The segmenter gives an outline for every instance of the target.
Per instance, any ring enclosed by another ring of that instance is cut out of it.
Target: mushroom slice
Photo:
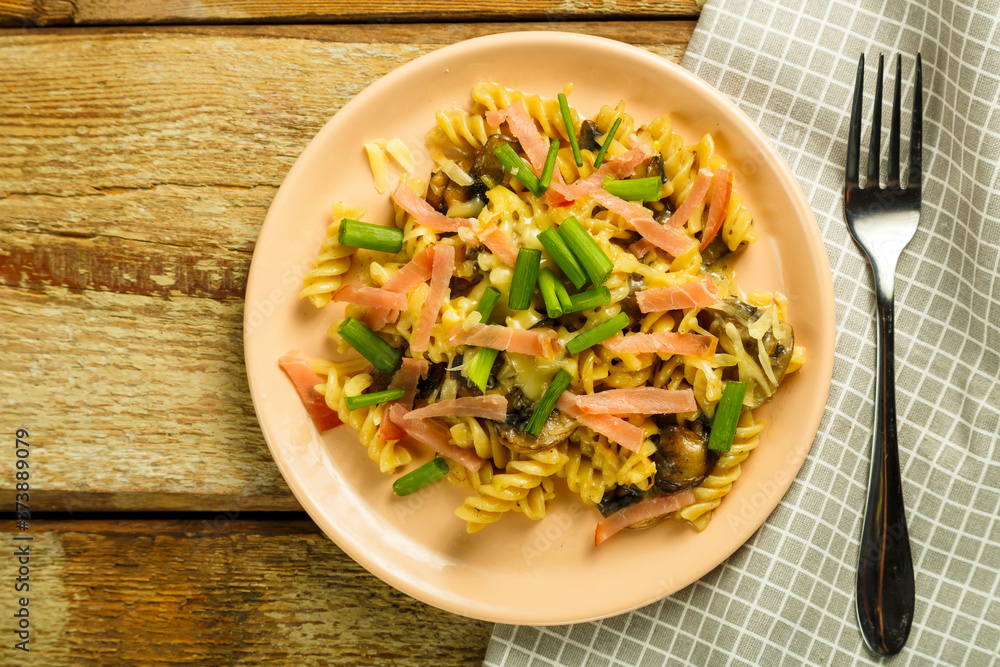
[[[494,422],[492,425],[501,442],[512,451],[529,452],[547,450],[565,441],[577,427],[577,422],[558,410],[553,411],[537,437],[526,434],[525,429],[533,413],[536,404],[528,399],[519,388],[515,387],[508,395],[508,418],[504,423]]]
[[[699,319],[709,332],[718,337],[721,348],[738,359],[739,381],[751,381],[749,408],[753,409],[770,400],[787,370],[794,349],[794,333],[791,325],[773,317],[772,310],[759,308],[731,297],[699,312]]]
[[[649,458],[656,466],[654,486],[659,492],[667,494],[674,493],[696,486],[711,474],[719,457],[719,453],[708,448],[708,438],[690,429],[678,426],[666,426],[659,431],[657,451]]]

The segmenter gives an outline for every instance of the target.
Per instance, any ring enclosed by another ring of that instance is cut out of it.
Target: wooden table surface
[[[319,128],[359,91],[403,63],[448,44],[491,33],[524,30],[572,31],[619,39],[678,62],[700,12],[694,0],[509,0],[482,7],[468,0],[350,0],[343,2],[224,0],[0,0],[0,388],[3,402],[0,495],[7,511],[15,509],[17,430],[27,431],[31,519],[25,532],[10,517],[2,522],[0,664],[333,664],[472,665],[482,663],[492,626],[432,608],[386,586],[342,553],[302,512],[269,454],[256,420],[243,362],[242,319],[246,279],[258,231],[284,175]],[[31,536],[30,655],[12,649],[17,569],[13,538]]]

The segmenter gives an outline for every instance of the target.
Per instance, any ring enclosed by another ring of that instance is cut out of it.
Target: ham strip
[[[646,240],[675,257],[687,251],[694,241],[680,230],[670,226],[663,225],[655,221],[650,210],[638,204],[626,201],[609,193],[601,187],[590,194],[592,198],[610,211],[619,215],[627,221]]]
[[[417,352],[424,352],[428,347],[432,328],[437,319],[442,305],[449,291],[449,285],[454,270],[455,260],[455,247],[443,244],[435,244],[432,272],[429,290],[421,311],[419,320],[411,340],[411,349]]]
[[[525,154],[528,158],[537,176],[542,172],[547,156],[548,144],[538,130],[533,119],[529,115],[522,102],[516,101],[506,108],[496,111],[489,111],[486,115],[487,122],[493,127],[499,127],[505,120],[512,134],[519,142]]]
[[[597,189],[603,189],[602,184],[605,177],[609,175],[617,179],[627,178],[633,174],[637,166],[650,157],[643,146],[639,146],[626,153],[604,162],[598,170],[586,178],[580,179],[570,184],[565,184],[561,178],[561,173],[557,171],[548,191],[559,197],[550,197],[550,203],[557,204],[574,201],[590,195]]]
[[[718,301],[718,293],[714,282],[711,277],[707,276],[700,280],[680,285],[644,290],[636,293],[637,303],[642,313],[665,311],[687,308],[711,306]]]
[[[502,261],[509,266],[514,267],[516,261],[518,252],[518,247],[503,230],[498,227],[495,222],[490,222],[483,227],[478,236],[479,241],[488,248]]]
[[[408,410],[412,408],[417,391],[419,380],[429,373],[429,364],[426,360],[403,357],[400,366],[393,375],[387,389],[394,389],[402,387],[406,390],[404,396],[396,401]]]
[[[476,473],[486,462],[472,451],[461,448],[451,443],[449,431],[442,425],[432,419],[404,419],[408,411],[402,406],[394,403],[389,409],[387,413],[388,420],[400,427],[407,435],[437,452],[454,460],[468,470]]]
[[[468,328],[458,325],[449,330],[448,341],[449,345],[466,345],[484,347],[552,359],[562,348],[555,331],[551,329],[537,329],[529,330],[515,329],[499,325],[476,324]]]
[[[385,406],[383,413],[383,418],[377,434],[378,439],[385,441],[402,439],[405,435],[405,431],[385,416],[392,405],[398,404],[408,411],[412,408],[417,391],[419,380],[428,373],[429,367],[428,361],[404,357],[400,366],[393,375],[387,389],[404,388],[405,392],[403,397]]]
[[[614,416],[608,415],[594,415],[584,413],[577,405],[578,396],[567,390],[560,397],[557,403],[557,408],[581,424],[606,437],[611,441],[630,451],[638,453],[644,441],[644,433],[642,429]]]
[[[602,391],[598,393],[580,396],[576,400],[576,404],[584,414],[609,414],[613,415],[632,414],[671,414],[697,411],[698,407],[692,389],[672,390],[650,387],[639,387],[628,389],[614,389]]]
[[[433,264],[434,250],[433,246],[427,246],[417,254],[386,281],[382,289],[405,294],[409,292],[420,284],[428,280],[431,276]]]
[[[612,514],[598,522],[595,532],[595,547],[607,539],[623,529],[636,523],[674,512],[695,502],[695,496],[690,488],[677,493],[647,499],[626,507]]]
[[[698,171],[695,181],[684,200],[666,223],[668,227],[678,228],[683,226],[688,220],[698,206],[702,204],[712,182],[713,173],[710,170],[703,168]]]
[[[506,397],[496,394],[463,397],[436,402],[410,412],[405,415],[405,419],[420,419],[443,416],[484,418],[496,421],[504,421],[507,416],[507,401]]]
[[[431,277],[433,261],[433,246],[427,246],[417,254],[386,281],[383,289],[404,294],[408,293]],[[384,308],[369,308],[367,313],[370,326],[375,331],[382,329],[386,323],[396,321],[401,310],[406,308],[405,302],[402,309],[396,310]]]
[[[721,168],[714,171],[713,178],[713,190],[708,219],[699,250],[703,251],[715,237],[721,229],[728,209],[732,191],[733,179],[732,174],[726,170]]]
[[[466,218],[450,218],[437,211],[421,197],[412,191],[404,182],[400,182],[392,194],[393,200],[402,208],[411,215],[421,224],[435,231],[442,232],[457,232],[460,227],[471,225],[477,221]]]
[[[279,358],[279,365],[292,382],[301,400],[317,429],[321,432],[334,428],[342,423],[337,413],[326,404],[325,397],[314,388],[323,383],[322,379],[316,374],[306,360],[299,357],[292,352]]]
[[[333,301],[349,303],[366,306],[370,306],[380,309],[394,310],[399,311],[408,307],[405,293],[389,291],[383,288],[375,288],[363,286],[356,283],[352,283],[344,286],[334,294]]]
[[[599,343],[613,353],[629,353],[633,354],[654,352],[658,353],[687,355],[707,358],[713,354],[718,340],[713,336],[685,333],[666,332],[662,333],[638,333],[614,336]]]

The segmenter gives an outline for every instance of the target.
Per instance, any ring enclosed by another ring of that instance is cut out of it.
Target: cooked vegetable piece
[[[605,157],[607,150],[615,136],[619,126],[622,121],[622,117],[618,116],[611,127],[594,161],[594,167],[600,167]]]
[[[619,313],[606,321],[592,328],[582,332],[567,343],[567,350],[572,354],[576,354],[602,341],[619,332],[629,324],[629,317],[624,313]]]
[[[584,269],[595,287],[601,286],[610,275],[614,268],[614,263],[600,247],[596,241],[575,217],[570,216],[559,225],[558,230],[559,235]]]
[[[536,197],[540,197],[544,194],[544,190],[541,186],[539,179],[534,173],[529,165],[515,153],[513,149],[507,144],[501,144],[495,150],[495,154],[507,170],[515,178]]]
[[[560,396],[568,387],[573,377],[565,369],[561,369],[553,378],[534,411],[525,430],[529,435],[537,437],[541,432],[544,425],[555,408]]]
[[[561,237],[555,227],[549,227],[536,236],[563,273],[578,290],[583,288],[589,280],[587,273]]]
[[[479,313],[481,318],[479,323],[488,324],[493,311],[501,296],[501,292],[493,286],[487,287],[475,309],[475,312]]]
[[[728,381],[723,390],[723,394],[716,409],[708,447],[714,451],[727,452],[731,449],[739,418],[742,411],[743,401],[747,387],[747,382]]]
[[[554,170],[557,154],[560,147],[560,143],[558,139],[553,139],[550,144],[544,166],[540,178],[540,184],[543,189],[547,189],[550,185]]]
[[[583,310],[600,306],[611,302],[611,297],[610,290],[604,286],[600,286],[589,290],[568,296],[570,303],[570,307],[563,310],[567,313],[579,312]]]
[[[576,131],[573,124],[571,113],[565,93],[559,93],[557,97],[560,107],[561,113],[569,140],[571,145],[575,163],[579,168],[583,166],[582,156],[579,145]]]
[[[656,466],[654,486],[658,493],[673,493],[696,486],[706,479],[712,472],[719,457],[719,453],[709,448],[708,438],[690,429],[678,426],[668,426],[661,429],[657,435],[657,451],[649,458]]]
[[[400,399],[404,397],[406,390],[402,387],[353,396],[345,396],[344,399],[347,409],[351,411],[361,408],[384,403]]]
[[[352,317],[348,317],[338,327],[337,332],[348,344],[384,373],[392,375],[400,361],[401,355],[399,351],[359,321]]]
[[[541,250],[522,247],[518,253],[508,298],[508,307],[512,310],[523,310],[529,307],[538,278],[539,266],[541,258]]]
[[[569,294],[562,282],[557,280],[555,286],[557,296],[564,313],[569,312],[569,309],[572,308],[573,303]]]
[[[660,199],[662,182],[658,176],[641,178],[618,180],[608,177],[604,180],[602,186],[608,192],[622,199],[629,201],[656,201]]]
[[[559,317],[564,313],[558,295],[556,285],[558,281],[550,269],[546,267],[539,272],[538,279],[539,289],[542,295],[548,317],[553,318]]]
[[[362,248],[392,253],[397,253],[402,249],[403,237],[403,230],[399,228],[373,224],[351,219],[345,219],[341,221],[338,233],[338,243],[344,246]]]
[[[499,353],[499,350],[486,347],[482,347],[477,351],[473,360],[467,368],[466,373],[468,379],[478,387],[481,391],[485,392],[493,366]]]
[[[405,496],[419,490],[446,475],[450,469],[447,463],[442,457],[435,458],[416,469],[397,479],[392,486],[394,493],[398,496]]]

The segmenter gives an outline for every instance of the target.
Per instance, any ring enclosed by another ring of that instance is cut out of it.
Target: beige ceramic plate
[[[762,524],[781,499],[802,464],[819,426],[831,378],[834,341],[834,305],[828,261],[815,221],[793,174],[756,126],[718,92],[680,68],[642,50],[613,41],[574,34],[539,32],[488,36],[444,48],[405,65],[367,88],[325,125],[296,162],[274,200],[261,231],[250,272],[245,311],[246,363],[257,416],[276,463],[296,496],[315,522],[348,554],[381,579],[416,598],[452,612],[491,621],[524,624],[562,624],[606,617],[656,601],[699,579],[729,556]],[[779,397],[759,412],[768,422],[761,444],[745,464],[743,474],[703,534],[672,520],[647,531],[627,531],[595,549],[592,542],[598,513],[571,499],[565,487],[544,521],[533,522],[516,513],[470,537],[452,511],[468,493],[444,482],[402,499],[392,496],[390,476],[380,474],[348,426],[318,435],[276,359],[293,348],[308,356],[329,357],[334,351],[324,332],[341,314],[332,308],[319,311],[297,298],[301,279],[323,238],[333,199],[367,207],[370,221],[390,216],[389,196],[375,193],[361,142],[379,137],[402,137],[418,154],[418,174],[426,179],[431,167],[422,142],[438,108],[469,105],[471,85],[486,80],[552,97],[572,82],[571,103],[589,117],[602,105],[623,101],[638,125],[669,111],[682,138],[692,143],[709,131],[735,173],[735,186],[754,213],[761,238],[744,256],[737,268],[742,289],[782,290],[788,297],[797,342],[808,347],[808,364],[782,386]]]

